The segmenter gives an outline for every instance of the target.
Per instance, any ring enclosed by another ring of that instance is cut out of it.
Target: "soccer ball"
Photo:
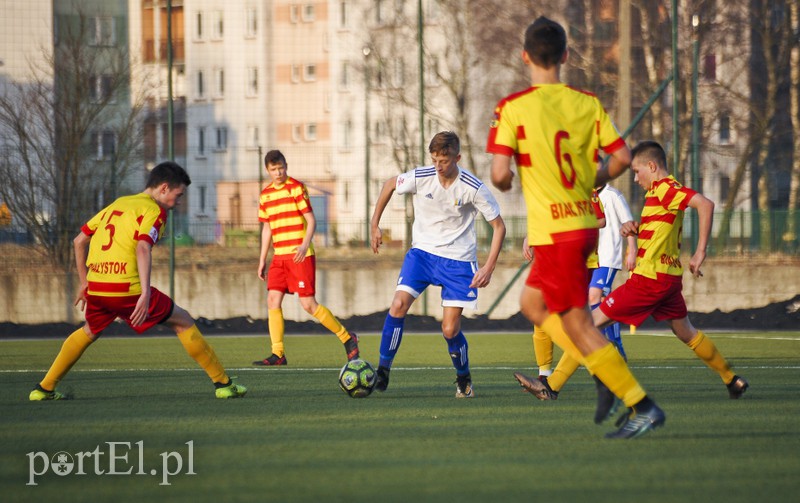
[[[338,379],[339,385],[343,391],[353,398],[363,398],[369,396],[373,390],[376,380],[376,372],[369,362],[357,359],[348,362],[340,371]]]

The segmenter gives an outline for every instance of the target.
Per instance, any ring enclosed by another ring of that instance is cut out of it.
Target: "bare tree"
[[[126,45],[115,40],[102,38],[103,31],[95,17],[77,9],[72,15],[56,15],[54,47],[42,48],[43,64],[30,63],[30,78],[24,82],[7,82],[0,90],[0,196],[8,205],[16,220],[29,231],[54,265],[68,271],[72,269],[71,240],[86,219],[129,186],[139,188],[144,171],[140,158],[142,138],[139,118],[144,101],[132,97],[130,89],[131,65]]]

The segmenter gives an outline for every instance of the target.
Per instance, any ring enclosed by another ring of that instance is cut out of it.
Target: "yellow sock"
[[[580,363],[583,363],[583,356],[566,333],[563,328],[560,316],[556,314],[550,314],[540,326],[564,352]]]
[[[645,392],[631,372],[626,363],[613,344],[609,343],[600,349],[586,356],[585,363],[590,372],[597,377],[618,397],[625,403],[626,407],[631,407],[647,396]]]
[[[532,337],[535,356],[540,375],[549,375],[551,370],[553,358],[553,342],[549,335],[540,327],[535,326]]]
[[[269,334],[271,341],[271,352],[279,357],[284,356],[285,352],[284,342],[285,326],[284,318],[282,313],[282,309],[278,308],[279,309],[268,309],[268,324]]]
[[[323,326],[336,335],[339,340],[344,343],[350,339],[350,335],[343,325],[340,322],[330,311],[330,310],[321,304],[319,304],[313,315]]]
[[[718,373],[725,384],[731,383],[735,373],[732,372],[728,363],[718,350],[712,340],[706,336],[702,331],[698,330],[698,334],[693,339],[687,343],[688,347],[693,350],[698,357],[705,362],[707,366]]]
[[[42,388],[49,391],[53,391],[61,380],[78,360],[86,349],[93,341],[81,327],[68,336],[63,343],[60,351],[40,384]]]
[[[572,375],[573,375],[580,365],[580,363],[565,352],[562,356],[552,374],[548,378],[548,383],[554,391],[560,391],[563,386]]]
[[[214,383],[227,383],[229,380],[224,369],[218,359],[214,350],[206,341],[195,324],[192,327],[177,334],[177,336],[188,354],[203,368]]]

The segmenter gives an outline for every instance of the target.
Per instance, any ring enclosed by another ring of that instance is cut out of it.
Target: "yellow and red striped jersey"
[[[307,223],[303,215],[312,211],[308,191],[303,183],[289,176],[286,183],[277,188],[272,182],[262,190],[259,200],[259,221],[269,224],[271,230],[274,249],[274,257],[278,258],[292,256],[296,253],[296,249],[303,241],[306,235],[306,229]],[[308,247],[307,257],[314,255],[313,242]]]
[[[597,225],[590,199],[596,175],[596,164],[599,159],[599,149],[609,154],[624,146],[624,141],[596,96],[573,88],[563,83],[535,86],[505,98],[498,103],[488,136],[487,152],[515,157],[528,213],[528,238],[530,246],[543,245],[572,239],[587,229],[596,229]]]
[[[683,272],[680,255],[682,227],[685,210],[696,191],[683,186],[671,175],[654,183],[646,194],[638,232],[638,256],[633,273],[654,279],[660,274],[681,277]]]
[[[88,268],[88,293],[93,295],[115,297],[141,294],[141,287],[137,264],[136,249],[138,241],[147,241],[153,246],[162,235],[167,216],[166,212],[146,192],[119,198],[97,214],[82,227],[82,232],[91,238],[86,264]]]

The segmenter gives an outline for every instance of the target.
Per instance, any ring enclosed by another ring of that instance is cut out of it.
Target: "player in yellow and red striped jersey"
[[[88,221],[73,241],[80,288],[75,304],[85,309],[86,324],[68,336],[56,358],[44,378],[29,395],[31,401],[64,399],[65,395],[55,390],[56,386],[87,349],[115,319],[120,318],[139,334],[158,324],[164,324],[173,329],[187,352],[206,372],[214,384],[217,398],[236,398],[245,395],[247,389],[229,379],[211,346],[206,342],[189,313],[174,303],[172,299],[150,284],[152,249],[162,235],[167,211],[177,205],[191,181],[185,170],[175,162],[162,162],[150,172],[144,191],[139,194],[120,197]]]
[[[636,265],[629,280],[610,293],[593,315],[596,326],[604,326],[615,320],[639,326],[651,314],[656,321],[666,321],[676,336],[695,352],[697,356],[716,372],[727,386],[730,398],[739,399],[748,387],[748,383],[734,373],[711,339],[691,324],[682,292],[683,266],[680,259],[683,219],[686,208],[693,208],[698,212],[699,232],[697,247],[689,262],[689,270],[695,278],[702,277],[701,267],[705,259],[712,226],[714,203],[699,193],[680,184],[667,170],[666,155],[661,145],[653,141],[645,141],[636,146],[632,153],[632,169],[635,174],[635,180],[646,192],[640,223],[630,222],[623,224],[621,231],[623,236],[638,235]]]
[[[526,29],[522,58],[529,68],[532,86],[526,90],[509,96],[498,103],[487,141],[487,151],[493,155],[491,170],[492,181],[500,190],[510,190],[512,181],[511,157],[516,161],[528,212],[528,241],[534,248],[535,259],[521,297],[521,311],[533,324],[543,327],[559,346],[584,365],[633,411],[621,428],[607,436],[631,439],[665,423],[665,414],[645,393],[618,352],[593,325],[588,306],[588,272],[585,260],[596,246],[598,237],[597,220],[591,209],[590,196],[592,189],[623,173],[630,161],[630,152],[597,97],[570,87],[560,80],[560,68],[568,56],[566,34],[561,25],[541,16]],[[608,165],[597,171],[600,149],[611,156]]]
[[[258,271],[258,276],[266,282],[268,291],[268,325],[271,342],[271,354],[266,359],[254,361],[253,365],[266,366],[287,365],[284,342],[285,326],[282,308],[283,299],[286,293],[297,293],[302,307],[325,327],[337,336],[344,345],[348,361],[360,357],[356,335],[348,332],[338,319],[323,305],[317,302],[315,296],[315,275],[316,269],[314,249],[312,241],[316,226],[316,222],[305,184],[287,175],[288,166],[284,155],[278,150],[271,150],[265,156],[265,167],[272,181],[262,190],[259,200],[258,219],[263,223]],[[272,245],[274,253],[268,267],[267,255]]]

